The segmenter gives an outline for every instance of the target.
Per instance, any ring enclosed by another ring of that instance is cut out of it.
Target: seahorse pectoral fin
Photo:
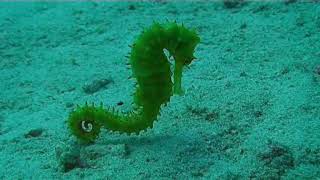
[[[182,79],[181,81],[182,77],[183,65],[180,60],[179,62],[176,58],[174,69],[174,78],[173,93],[178,95],[182,95],[184,94],[184,90],[182,88]]]

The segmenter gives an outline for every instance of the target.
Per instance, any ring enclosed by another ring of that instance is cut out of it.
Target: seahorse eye
[[[84,120],[82,121],[81,122],[81,126],[82,130],[88,133],[92,131],[93,127],[93,125],[91,123]]]

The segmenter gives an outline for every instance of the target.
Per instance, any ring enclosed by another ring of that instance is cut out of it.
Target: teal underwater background
[[[301,2],[293,0],[272,2],[232,1],[158,1],[146,2],[0,2],[0,179],[187,179],[320,179],[320,5],[318,1]],[[104,131],[94,144],[87,145],[79,144],[69,131],[66,122],[68,115],[77,105],[87,102],[102,102],[123,111],[130,111],[135,83],[128,68],[126,55],[131,51],[129,46],[138,35],[154,21],[165,23],[167,19],[197,30],[201,38],[195,54],[198,59],[183,71],[184,96],[172,96],[170,103],[162,109],[161,113],[153,128],[144,133],[130,136],[111,133]]]

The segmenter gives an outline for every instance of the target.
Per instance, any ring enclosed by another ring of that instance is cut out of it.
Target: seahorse
[[[154,22],[151,26],[142,32],[135,41],[131,47],[131,52],[129,56],[129,63],[132,69],[132,77],[136,79],[137,83],[133,101],[134,106],[132,111],[124,113],[119,112],[113,108],[104,108],[102,104],[99,106],[85,104],[83,107],[78,106],[75,110],[70,113],[68,120],[68,125],[72,135],[77,137],[80,141],[85,143],[94,142],[99,135],[102,127],[110,131],[130,134],[134,133],[138,134],[142,131],[152,127],[160,112],[160,109],[170,101],[170,97],[174,94],[180,95],[184,93],[181,82],[183,67],[188,65],[195,59],[194,52],[197,45],[201,40],[195,29],[188,29],[183,24],[179,25],[175,22],[169,22],[162,24]],[[173,83],[171,79],[172,74],[169,61],[164,52],[164,48],[168,51],[170,56],[174,58]]]

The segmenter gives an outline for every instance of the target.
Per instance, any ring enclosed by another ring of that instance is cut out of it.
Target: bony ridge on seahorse
[[[161,105],[169,102],[170,98],[173,94],[182,94],[181,80],[183,67],[189,65],[195,58],[193,54],[197,44],[201,41],[195,30],[190,30],[185,27],[174,22],[164,24],[154,23],[139,36],[133,44],[129,58],[132,69],[133,76],[137,81],[137,86],[134,95],[134,102],[136,111],[132,111],[127,113],[121,113],[111,108],[104,108],[102,105],[98,107],[86,104],[82,107],[78,106],[69,116],[68,123],[71,133],[83,142],[93,142],[99,134],[102,127],[112,131],[116,131],[122,133],[134,133],[138,134],[149,127],[153,128],[153,123],[157,118],[160,111]],[[164,53],[165,48],[175,60],[173,76],[173,83],[171,79],[170,63]]]

